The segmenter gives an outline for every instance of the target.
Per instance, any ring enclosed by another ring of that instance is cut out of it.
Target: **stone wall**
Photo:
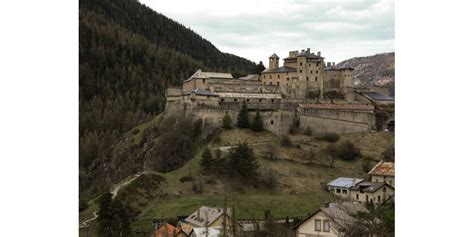
[[[300,126],[301,129],[310,128],[315,133],[325,133],[329,132],[336,133],[348,133],[368,131],[375,129],[375,119],[373,111],[351,110],[320,109],[305,109],[298,112],[299,116]]]

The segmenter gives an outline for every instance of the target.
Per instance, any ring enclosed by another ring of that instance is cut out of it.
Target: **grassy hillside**
[[[119,192],[118,197],[124,199],[132,206],[139,209],[139,216],[132,226],[135,231],[150,231],[150,224],[152,219],[157,217],[166,218],[175,218],[179,215],[187,215],[197,208],[202,205],[223,205],[226,195],[229,206],[235,205],[237,219],[262,218],[265,210],[271,210],[273,215],[278,218],[306,216],[309,212],[321,207],[324,203],[336,199],[324,189],[326,183],[340,176],[366,178],[366,174],[362,168],[362,159],[351,161],[336,160],[332,169],[325,164],[322,150],[330,143],[318,140],[313,137],[300,134],[290,136],[292,147],[287,147],[280,145],[280,138],[269,132],[255,133],[249,130],[233,129],[221,132],[209,145],[213,149],[220,148],[224,149],[243,141],[248,142],[255,152],[259,161],[262,173],[269,169],[274,170],[278,183],[276,188],[271,190],[239,185],[217,178],[201,174],[199,165],[200,154],[180,168],[172,172],[156,174],[147,174],[151,177],[136,180],[133,184]],[[360,148],[362,157],[369,157],[374,165],[385,148],[394,141],[393,133],[385,132],[372,132],[370,133],[357,133],[341,135],[339,142],[350,141]],[[314,164],[308,164],[307,155],[310,148],[316,149],[316,158]],[[269,148],[276,149],[277,160],[269,160],[264,157]],[[182,182],[182,177],[192,177],[191,181]],[[159,179],[159,182],[153,182],[150,186],[150,179]]]

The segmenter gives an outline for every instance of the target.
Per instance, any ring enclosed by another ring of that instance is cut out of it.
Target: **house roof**
[[[347,61],[343,66],[338,69],[342,70],[354,70],[354,69]]]
[[[196,237],[219,237],[221,232],[221,229],[217,228],[213,228],[209,227],[208,229],[207,227],[207,234],[206,232],[206,228],[193,228],[193,233],[194,233]]]
[[[368,212],[368,210],[361,204],[357,202],[344,202],[342,203],[331,203],[324,207],[307,216],[304,220],[298,223],[298,224],[292,228],[296,229],[302,224],[318,213],[322,212],[328,216],[333,221],[338,225],[343,227],[348,225],[357,220],[354,217],[350,216],[359,212]]]
[[[392,176],[395,176],[395,166],[394,162],[381,161],[371,169],[368,173],[368,174],[373,175]]]
[[[243,93],[225,92],[217,92],[216,94],[220,96],[218,97],[225,98],[249,98],[249,99],[253,98],[257,99],[261,98],[266,99],[282,99],[282,98],[281,94],[273,93]]]
[[[238,79],[243,80],[249,80],[259,75],[256,74],[250,74],[244,77],[241,77]]]
[[[363,179],[350,178],[346,177],[340,177],[328,183],[327,185],[330,186],[345,188],[350,188],[363,181]]]
[[[161,227],[156,230],[154,236],[155,237],[164,237],[173,236],[176,228],[174,226],[167,223],[162,225],[161,226]]]
[[[277,73],[292,72],[296,72],[296,69],[291,67],[283,66],[281,67],[280,67],[273,69],[267,69],[261,73]]]
[[[279,59],[279,57],[275,54],[277,53],[273,53],[269,58],[275,58]]]
[[[224,208],[201,206],[201,207],[194,212],[188,217],[185,220],[185,222],[195,225],[195,226],[204,227],[211,224],[223,214],[224,214]],[[228,207],[227,213],[231,213],[231,211]]]
[[[367,97],[368,97],[372,100],[377,101],[394,101],[394,98],[392,97],[386,96],[376,92],[363,92],[361,93]]]
[[[233,77],[231,74],[231,73],[211,72],[202,72],[201,69],[199,69],[191,76],[187,79],[184,82],[189,81],[195,78],[210,79],[233,79]]]
[[[198,88],[192,90],[191,91],[185,92],[184,91],[183,95],[190,95],[191,93],[195,93],[196,95],[211,96],[215,96],[217,97],[218,95],[214,93],[204,89]]]
[[[383,182],[362,182],[351,188],[351,190],[358,191],[360,191],[372,193],[376,191],[382,187],[386,186],[393,189],[393,187]]]

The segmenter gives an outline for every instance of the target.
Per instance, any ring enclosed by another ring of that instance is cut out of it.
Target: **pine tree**
[[[232,173],[233,177],[240,179],[251,179],[258,176],[257,171],[259,167],[258,161],[256,159],[254,155],[253,149],[249,147],[247,143],[240,143],[232,149],[229,156],[230,158],[230,164],[232,168]]]
[[[202,153],[202,158],[200,162],[201,170],[206,173],[211,171],[214,163],[214,159],[210,150],[207,146]]]
[[[134,218],[133,213],[130,208],[123,203],[119,199],[112,200],[112,193],[106,193],[101,197],[100,202],[100,208],[98,213],[99,231],[99,236],[113,237],[118,236],[128,236],[130,233],[130,223]]]
[[[229,114],[227,113],[226,113],[223,118],[223,128],[226,129],[231,129],[232,127],[232,120]]]
[[[263,122],[259,112],[259,110],[258,109],[255,117],[253,121],[252,120],[251,129],[255,132],[259,132],[263,131]]]
[[[240,128],[248,128],[250,127],[249,116],[246,102],[244,99],[244,101],[238,115],[237,126]]]

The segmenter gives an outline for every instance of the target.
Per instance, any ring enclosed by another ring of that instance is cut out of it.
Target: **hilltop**
[[[337,65],[342,67],[345,63],[349,63],[355,70],[353,71],[354,79],[354,85],[358,87],[369,86],[389,86],[391,95],[394,95],[395,75],[395,55],[394,51],[389,53],[383,53],[370,56],[360,57],[356,57],[342,61]]]

